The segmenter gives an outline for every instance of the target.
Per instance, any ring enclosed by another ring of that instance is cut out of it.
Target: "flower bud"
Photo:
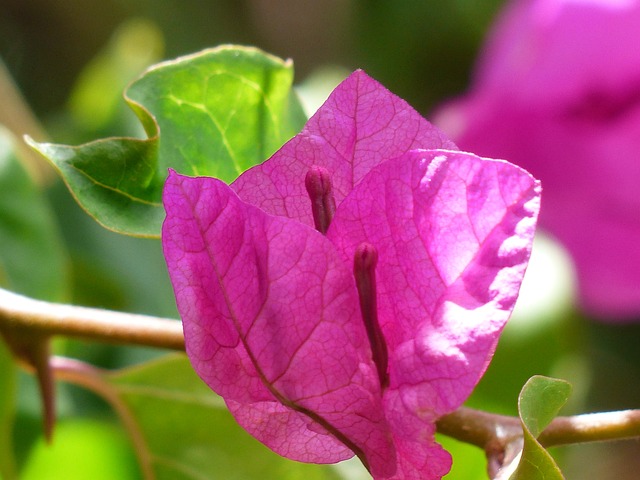
[[[354,255],[354,274],[360,302],[361,312],[372,351],[373,360],[377,368],[380,383],[382,388],[388,387],[388,355],[387,346],[378,321],[377,308],[375,270],[378,258],[377,248],[368,243],[361,243],[357,248]]]
[[[305,186],[310,198],[315,227],[321,233],[326,234],[332,219],[335,213],[336,205],[330,176],[328,170],[322,167],[314,166],[306,173],[305,182]]]

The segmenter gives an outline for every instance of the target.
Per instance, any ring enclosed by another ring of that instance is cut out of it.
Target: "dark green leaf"
[[[168,167],[184,174],[215,176],[229,183],[246,169],[265,160],[278,148],[302,128],[305,118],[298,100],[292,92],[293,69],[291,64],[252,48],[224,46],[160,64],[150,69],[131,85],[125,93],[126,100],[139,118],[147,134],[148,139],[114,138],[100,140],[76,147],[30,142],[32,146],[57,166],[73,194],[86,211],[105,227],[122,233],[140,236],[158,236],[164,213],[161,203],[161,193]]]
[[[0,127],[0,246],[0,286],[36,298],[48,300],[60,300],[66,296],[67,283],[66,254],[49,206],[43,194],[32,181],[16,156],[14,139],[9,132]]]
[[[334,480],[340,478],[332,467],[303,464],[284,459],[272,452],[254,439],[238,426],[226,408],[222,399],[214,394],[195,374],[185,355],[176,354],[168,356],[140,367],[136,367],[109,376],[109,381],[115,388],[119,397],[130,411],[142,438],[141,447],[143,456],[149,459],[150,465],[158,480],[240,479],[245,480],[271,478],[277,479]]]
[[[564,477],[552,457],[536,439],[558,413],[560,409],[566,402],[571,392],[571,386],[567,381],[541,376],[533,376],[524,386],[519,397],[519,412],[523,427],[524,441],[524,446],[518,467],[509,480],[562,480]]]

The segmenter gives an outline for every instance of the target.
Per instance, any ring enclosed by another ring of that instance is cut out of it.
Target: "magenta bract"
[[[231,187],[213,178],[189,178],[171,172],[163,192],[167,216],[163,228],[163,247],[184,328],[187,352],[198,375],[224,399],[240,425],[279,454],[295,460],[322,463],[336,462],[357,455],[376,479],[440,479],[450,468],[451,458],[434,440],[435,420],[461,406],[487,367],[500,333],[514,305],[530,253],[539,204],[540,184],[525,171],[504,161],[486,159],[454,150],[450,141],[403,102],[365,74],[357,71],[339,86],[302,132],[264,163],[244,173]],[[313,227],[320,216],[329,225],[325,235]]]
[[[338,86],[324,104],[307,123],[302,131],[287,143],[267,161],[243,173],[233,184],[233,188],[244,201],[258,206],[269,213],[280,215],[314,225],[308,195],[303,181],[308,171],[314,166],[324,167],[331,173],[335,200],[340,203],[372,168],[387,160],[397,157],[413,149],[426,148],[458,149],[455,145],[404,101],[391,93],[363,72],[357,71]]]
[[[532,172],[545,186],[545,196],[540,217],[541,225],[562,242],[574,259],[578,278],[581,307],[590,315],[611,320],[640,319],[640,208],[640,59],[636,46],[640,40],[640,0],[518,0],[510,3],[495,26],[480,58],[470,93],[440,110],[438,121],[462,147],[483,155],[508,159]]]

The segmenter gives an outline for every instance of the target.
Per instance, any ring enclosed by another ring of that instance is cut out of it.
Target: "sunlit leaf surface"
[[[563,480],[563,475],[551,455],[540,445],[536,439],[557,414],[561,408],[566,402],[571,392],[571,385],[565,381],[541,376],[534,376],[524,385],[519,398],[519,410],[524,432],[524,448],[517,469],[509,480]]]
[[[224,46],[163,63],[151,68],[130,86],[125,93],[125,98],[140,120],[147,134],[148,139],[114,138],[99,140],[78,147],[30,142],[32,146],[56,165],[73,194],[86,211],[105,227],[122,233],[140,236],[158,236],[164,213],[161,203],[161,191],[169,166],[179,172],[192,175],[208,175],[231,181],[249,167],[264,160],[301,128],[305,120],[300,104],[291,91],[293,76],[292,64],[263,53],[258,49]]]

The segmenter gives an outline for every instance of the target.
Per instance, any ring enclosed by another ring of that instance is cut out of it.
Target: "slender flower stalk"
[[[108,402],[118,415],[130,437],[136,453],[143,478],[147,480],[151,480],[155,478],[152,467],[152,459],[144,437],[136,420],[125,404],[110,385],[103,378],[105,371],[83,362],[70,358],[54,356],[50,360],[50,365],[55,379],[78,385],[95,393]]]

